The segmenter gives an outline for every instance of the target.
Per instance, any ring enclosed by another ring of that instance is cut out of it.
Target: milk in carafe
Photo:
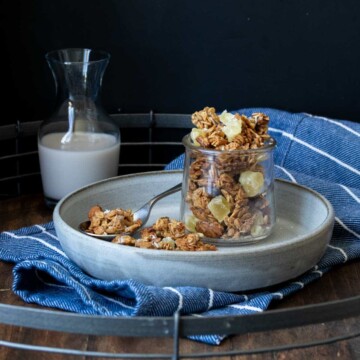
[[[39,142],[38,146],[41,172],[44,194],[47,198],[58,200],[67,194],[79,188],[96,181],[111,177],[116,176],[118,172],[118,168],[120,148],[120,144],[116,137],[112,135],[103,133],[96,133],[76,132],[72,134],[71,142],[63,144],[61,140],[65,137],[65,132],[45,134]]]

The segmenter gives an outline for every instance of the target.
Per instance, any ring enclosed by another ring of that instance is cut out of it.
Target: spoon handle
[[[182,183],[179,183],[173,187],[159,194],[153,198],[148,202],[148,204],[150,208],[158,201],[164,197],[172,194],[180,190],[182,186]]]
[[[146,204],[139,209],[134,213],[136,217],[136,219],[141,219],[143,224],[144,224],[148,221],[150,214],[151,209],[155,203],[164,197],[178,191],[182,188],[182,183],[179,183],[173,187],[157,195],[146,203]]]

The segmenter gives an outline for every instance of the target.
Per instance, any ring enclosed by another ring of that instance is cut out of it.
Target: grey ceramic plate
[[[291,279],[305,272],[317,263],[325,251],[333,230],[334,214],[332,207],[326,199],[310,189],[284,181],[276,180],[275,193],[277,212],[277,221],[274,231],[267,239],[253,244],[234,247],[219,247],[218,251],[210,252],[182,252],[151,250],[118,245],[92,238],[78,231],[77,226],[85,217],[90,207],[95,204],[100,204],[105,208],[111,209],[118,207],[135,209],[158,193],[182,181],[182,171],[162,171],[123,176],[95,183],[70,194],[61,200],[54,210],[54,223],[61,244],[66,254],[83,270],[94,277],[106,280],[134,279],[146,284],[158,286],[200,286],[222,291],[242,291],[265,287]],[[148,224],[152,224],[159,216],[167,216],[178,219],[181,194],[177,193],[159,201],[154,207]]]

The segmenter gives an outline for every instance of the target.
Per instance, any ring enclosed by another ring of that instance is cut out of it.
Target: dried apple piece
[[[196,232],[196,224],[199,219],[198,219],[193,215],[188,215],[185,222],[185,226],[187,230],[192,232]]]
[[[240,176],[239,181],[243,188],[248,197],[253,197],[257,195],[262,191],[264,184],[264,176],[261,172],[245,171],[243,172],[242,172]]]
[[[200,143],[196,140],[200,137],[205,137],[206,135],[206,130],[203,129],[193,128],[190,134],[191,140],[192,140],[194,145],[196,146],[200,146]]]
[[[218,195],[211,200],[207,206],[210,211],[219,223],[221,223],[231,210],[230,205],[223,195]]]

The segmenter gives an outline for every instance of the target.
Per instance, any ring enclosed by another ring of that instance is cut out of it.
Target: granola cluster
[[[192,140],[204,148],[222,150],[240,150],[255,149],[263,146],[265,141],[271,137],[267,134],[268,129],[269,117],[262,113],[253,113],[251,117],[247,117],[237,113],[233,115],[225,110],[221,115],[217,115],[214,107],[205,107],[203,110],[195,112],[192,116],[192,123],[197,127],[192,130]]]
[[[145,228],[140,231],[140,238],[136,238],[132,236],[142,225],[141,219],[134,220],[134,215],[132,211],[119,208],[111,210],[103,210],[101,206],[95,205],[88,211],[89,225],[86,231],[97,235],[116,235],[112,241],[113,243],[149,249],[187,251],[203,251],[216,250],[215,245],[205,244],[200,239],[204,236],[200,233],[189,233],[186,229],[184,223],[168,217],[161,217],[150,227]]]
[[[168,217],[161,217],[150,227],[145,228],[141,231],[141,235],[139,239],[134,238],[129,235],[117,235],[112,241],[113,243],[132,246],[149,249],[185,251],[203,251],[216,250],[215,246],[210,244],[206,244],[201,241],[202,234],[196,233],[189,233],[186,231],[184,223]]]
[[[192,143],[195,147],[188,151],[189,162],[188,177],[188,189],[185,200],[189,209],[189,213],[185,219],[187,229],[201,233],[208,238],[239,239],[246,237],[258,237],[265,236],[271,224],[271,213],[269,203],[266,197],[267,190],[265,180],[267,175],[263,165],[267,160],[267,152],[235,151],[234,150],[261,149],[270,137],[267,133],[268,129],[269,117],[261,113],[254,113],[250,118],[243,115],[224,112],[218,116],[214,107],[206,107],[202,110],[195,112],[192,116],[192,122],[197,127],[192,129],[190,136]],[[221,150],[215,152],[203,150]]]
[[[141,219],[135,220],[132,210],[126,210],[118,208],[111,210],[103,210],[101,206],[95,205],[89,210],[88,215],[89,221],[89,225],[86,231],[97,235],[116,234],[125,233],[130,234],[134,233],[137,229],[141,227],[142,223]]]

